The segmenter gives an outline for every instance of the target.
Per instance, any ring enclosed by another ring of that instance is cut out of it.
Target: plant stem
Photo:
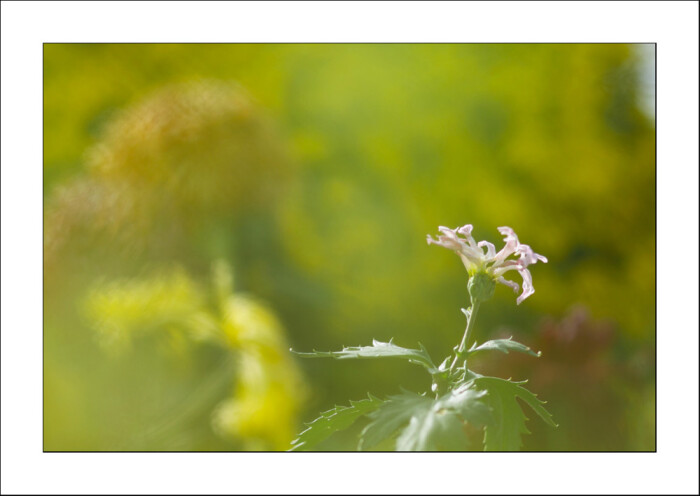
[[[466,348],[470,331],[472,330],[477,312],[479,307],[479,300],[473,300],[468,317],[466,329],[461,342],[456,353],[455,352],[455,357],[450,367],[450,375],[451,375],[457,363],[460,354],[463,353]]]

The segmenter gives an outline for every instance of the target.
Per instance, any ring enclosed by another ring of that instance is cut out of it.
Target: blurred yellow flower
[[[232,396],[222,402],[213,413],[212,421],[215,432],[241,442],[245,449],[260,450],[284,450],[288,448],[297,428],[298,410],[306,395],[306,387],[300,371],[289,353],[283,327],[270,308],[249,296],[231,292],[233,281],[230,270],[225,263],[218,261],[214,266],[214,283],[220,307],[217,312],[212,312],[206,305],[206,292],[181,270],[166,272],[152,278],[119,281],[101,285],[91,291],[85,302],[85,314],[99,333],[101,345],[108,350],[123,350],[125,345],[134,339],[134,334],[146,331],[167,332],[176,337],[180,347],[186,349],[198,341],[208,341],[224,346],[235,355],[237,365]]]

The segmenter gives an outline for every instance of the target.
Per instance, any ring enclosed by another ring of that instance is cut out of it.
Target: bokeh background
[[[560,428],[552,430],[532,415],[523,449],[537,451],[655,451],[655,160],[654,45],[594,44],[288,44],[46,44],[44,50],[44,449],[48,451],[282,450],[321,411],[371,394],[382,397],[400,390],[426,391],[430,380],[419,367],[396,361],[298,360],[287,350],[328,350],[393,338],[402,347],[425,345],[438,363],[463,336],[467,275],[455,254],[424,243],[440,226],[475,225],[475,237],[503,245],[496,228],[506,224],[550,262],[532,267],[536,293],[518,307],[511,291],[501,286],[478,315],[476,340],[511,336],[544,353],[540,359],[510,355],[484,357],[474,367],[478,372],[529,380],[530,388],[546,401]],[[319,450],[354,450],[359,425],[327,440]]]

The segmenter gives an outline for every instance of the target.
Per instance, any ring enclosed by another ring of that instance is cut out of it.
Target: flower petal
[[[494,261],[498,264],[503,261],[509,256],[514,253],[519,244],[518,238],[515,232],[511,228],[506,226],[498,227],[499,232],[504,236],[504,240],[506,244],[503,249],[498,252],[494,258]]]
[[[440,226],[439,225],[438,230],[444,234],[449,235],[456,237],[456,229],[452,229],[445,226]]]
[[[503,226],[498,228],[498,230],[503,236],[504,234],[504,239],[507,243],[509,240],[513,240],[517,243],[519,243],[519,241],[517,235],[512,228],[511,228],[507,226]]]
[[[468,242],[470,247],[476,251],[478,250],[477,244],[471,234],[473,229],[473,225],[468,224],[456,229],[455,231],[463,236]]]
[[[529,265],[537,262],[537,258],[535,256],[534,252],[529,245],[521,244],[516,248],[516,252],[520,257],[520,261],[523,266],[526,267]]]
[[[524,268],[519,270],[519,272],[523,279],[523,290],[522,294],[518,297],[516,301],[518,305],[528,297],[535,292],[534,287],[532,283],[532,278],[530,273],[528,269]]]
[[[462,261],[468,273],[470,273],[470,274],[478,269],[478,262],[474,262],[471,258],[462,253],[459,253],[460,258]]]
[[[542,261],[547,264],[547,258],[534,252],[529,245],[521,244],[517,247],[516,252],[521,256],[520,261],[525,267],[531,264],[537,263],[538,260]]]
[[[467,224],[457,229],[458,233],[463,235],[466,237],[470,237],[473,229],[473,227],[471,224]]]
[[[466,246],[463,242],[455,236],[451,236],[447,235],[438,236],[437,240],[433,239],[429,234],[427,237],[427,244],[435,244],[454,251],[461,252],[462,246]]]
[[[486,258],[490,260],[494,258],[496,254],[495,247],[492,243],[485,241],[482,241],[478,242],[478,247],[481,247],[486,246],[487,249],[486,254]]]
[[[506,279],[502,276],[508,271],[517,270],[523,279],[522,292],[517,299],[518,305],[535,292],[528,266],[539,261],[546,263],[547,258],[534,252],[529,245],[521,244],[516,233],[510,227],[504,226],[497,228],[504,238],[505,245],[497,254],[495,247],[492,243],[485,241],[476,242],[472,236],[473,226],[468,224],[454,229],[443,226],[439,227],[440,235],[435,239],[429,234],[426,239],[428,244],[435,244],[451,250],[457,253],[471,277],[476,272],[484,272],[496,282],[507,286],[514,290],[517,294],[521,287],[515,282]],[[519,255],[518,259],[508,258],[513,254]]]
[[[519,270],[523,267],[519,263],[519,261],[513,260],[508,260],[502,263],[495,265],[491,268],[491,273],[496,277],[502,276],[506,272],[512,270]]]
[[[513,289],[516,294],[518,292],[520,288],[519,284],[513,281],[507,280],[506,279],[502,277],[497,277],[496,282],[507,286]]]
[[[435,244],[454,251],[459,255],[468,271],[470,271],[484,264],[484,257],[483,252],[479,249],[471,236],[466,240],[457,235],[457,229],[451,229],[441,225],[438,230],[443,234],[439,236],[437,240],[433,239],[429,234],[427,237],[427,244]],[[469,233],[465,228],[470,226],[464,226],[462,229]],[[468,242],[474,246],[467,245],[467,242]]]

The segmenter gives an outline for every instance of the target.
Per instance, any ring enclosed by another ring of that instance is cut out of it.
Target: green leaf
[[[431,374],[439,372],[422,344],[420,350],[402,348],[390,342],[386,343],[374,340],[372,346],[354,347],[347,347],[340,351],[321,352],[315,351],[309,353],[299,352],[293,352],[298,355],[309,358],[331,357],[338,359],[351,359],[372,358],[395,357],[408,359],[409,362],[423,365]]]
[[[487,392],[473,389],[471,383],[460,387],[444,395],[437,400],[413,393],[407,393],[391,397],[378,409],[368,415],[373,421],[365,427],[361,435],[360,449],[369,449],[391,436],[401,427],[406,426],[397,438],[396,447],[397,451],[435,451],[442,450],[457,451],[466,449],[469,442],[465,428],[465,423],[470,423],[477,427],[485,424],[490,421],[490,409],[481,401]]]
[[[324,440],[337,431],[345,429],[353,423],[361,416],[376,409],[385,402],[369,394],[367,399],[356,401],[350,401],[350,406],[338,406],[321,414],[321,416],[308,424],[308,428],[299,434],[299,436],[292,443],[292,447],[289,451],[303,450],[308,450]]]
[[[438,401],[438,407],[452,410],[459,414],[463,419],[477,427],[488,424],[491,420],[491,410],[484,402],[484,398],[488,392],[475,389],[472,384],[465,384],[441,397]]]
[[[453,411],[446,409],[438,409],[435,404],[430,408],[412,417],[408,425],[397,438],[396,451],[457,451],[464,450],[468,442],[462,419]]]
[[[519,397],[527,403],[543,420],[553,427],[558,427],[553,421],[550,413],[542,406],[544,402],[540,400],[531,392],[521,386],[522,382],[518,383],[498,378],[481,376],[473,380],[477,387],[487,391],[486,398],[493,412],[493,421],[486,426],[484,441],[486,451],[518,451],[522,445],[522,434],[530,434],[525,425],[527,418],[515,397]]]
[[[500,351],[507,354],[511,351],[516,351],[537,357],[541,356],[541,352],[535,352],[528,347],[516,341],[513,341],[512,338],[504,339],[490,340],[476,347],[476,343],[467,351],[466,355],[469,356],[482,351],[493,350]]]
[[[359,449],[364,450],[369,449],[389,437],[403,425],[410,421],[413,416],[422,414],[423,411],[428,409],[433,405],[433,400],[424,396],[407,392],[401,395],[389,397],[385,403],[378,409],[367,415],[373,420],[362,430]]]

